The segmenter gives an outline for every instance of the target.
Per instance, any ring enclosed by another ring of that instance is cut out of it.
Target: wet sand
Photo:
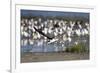
[[[36,62],[42,62],[55,61],[64,61],[77,60],[89,60],[89,53],[69,53],[63,52],[65,53],[61,52],[59,53],[25,53],[22,55],[21,56],[21,63],[25,63]]]

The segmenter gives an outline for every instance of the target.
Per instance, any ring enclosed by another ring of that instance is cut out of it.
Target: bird
[[[51,37],[49,36],[43,32],[39,29],[38,30],[35,26],[34,28],[36,32],[37,30],[37,32],[45,37],[47,37],[49,39],[53,39],[54,37],[55,36]]]
[[[63,41],[66,41],[67,39],[66,34],[64,34],[63,37]]]
[[[32,25],[31,21],[28,21],[28,24],[31,25]]]
[[[77,41],[73,43],[76,45],[79,43]]]
[[[81,33],[83,37],[85,34],[84,29],[83,28]]]
[[[23,44],[24,46],[28,44],[28,40],[26,39],[24,39]]]
[[[79,29],[82,29],[82,27],[79,23],[78,27],[79,25]]]
[[[32,31],[35,32],[35,30],[32,26]]]
[[[75,31],[78,37],[79,35],[80,37],[81,33],[80,29],[76,29]]]
[[[89,34],[88,33],[87,29],[84,29],[84,30],[85,35]]]
[[[46,34],[47,34],[48,30],[49,29],[45,28],[41,31]]]
[[[48,44],[50,44],[54,42],[58,41],[57,37],[56,39],[53,39],[48,42]]]
[[[34,23],[36,26],[38,22],[36,21],[34,21]]]
[[[43,20],[40,18],[37,20],[40,22]]]
[[[31,45],[35,44],[34,43],[32,39],[29,39],[30,46]]]
[[[72,40],[71,37],[68,37],[69,44]]]
[[[89,23],[85,23],[86,26],[89,26]]]
[[[48,32],[49,34],[52,33],[52,29],[48,29]]]
[[[28,37],[29,34],[27,33],[29,32],[23,31],[23,35],[26,37]]]
[[[38,39],[42,38],[41,37],[41,36],[38,32],[37,35]]]
[[[62,28],[65,32],[66,30],[66,26],[65,24]]]
[[[75,22],[70,21],[70,22],[71,27],[72,29],[75,24]]]
[[[63,33],[62,29],[60,29],[59,34],[61,35]]]
[[[67,31],[68,36],[70,37],[71,35],[71,31]]]

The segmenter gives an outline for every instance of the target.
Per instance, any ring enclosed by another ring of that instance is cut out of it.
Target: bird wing
[[[58,40],[59,39],[54,39],[50,40],[51,41],[47,43],[50,44]]]
[[[40,30],[35,27],[34,28],[35,30],[42,35],[48,38],[49,39],[53,39],[55,37],[51,37],[47,35]]]

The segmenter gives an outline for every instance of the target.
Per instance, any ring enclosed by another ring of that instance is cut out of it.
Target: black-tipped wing
[[[42,32],[41,30],[36,28],[35,26],[34,28],[35,30],[42,35],[48,38],[49,39],[53,39],[55,37],[51,37]]]

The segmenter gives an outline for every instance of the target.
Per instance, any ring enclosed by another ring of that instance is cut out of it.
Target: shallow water
[[[79,40],[79,42],[83,42],[85,40],[88,42],[85,42],[86,47],[89,47],[89,38],[87,37],[82,37],[80,40],[76,38],[73,38],[71,42],[70,43],[67,41],[63,42],[65,43],[61,43],[58,41],[51,44],[48,44],[44,42],[44,43],[40,45],[36,45],[38,44],[36,43],[32,45],[29,45],[21,46],[21,51],[22,53],[27,52],[50,52],[63,51],[64,48],[69,47],[75,44],[73,43],[77,40]],[[39,41],[38,40],[38,42],[39,42]],[[63,47],[62,45],[63,44]]]

